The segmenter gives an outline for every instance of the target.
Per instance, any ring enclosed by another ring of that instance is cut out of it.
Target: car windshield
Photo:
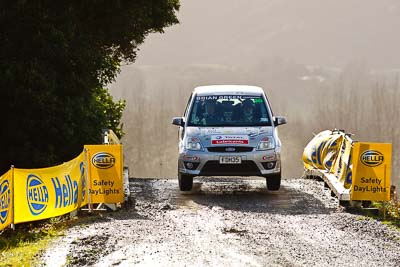
[[[229,126],[271,126],[271,119],[264,99],[261,95],[257,96],[243,95],[211,95],[209,96],[196,96],[194,103],[191,109],[188,124],[188,126],[202,126],[206,127]]]

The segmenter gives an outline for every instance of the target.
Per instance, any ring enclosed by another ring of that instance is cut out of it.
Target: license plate
[[[219,159],[219,163],[222,164],[241,164],[242,159],[241,158],[240,156],[221,156]]]

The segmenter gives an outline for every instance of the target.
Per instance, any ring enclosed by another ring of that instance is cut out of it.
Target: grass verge
[[[385,224],[395,227],[396,229],[400,231],[400,203],[396,193],[395,195],[391,195],[391,200],[387,202],[375,201],[365,201],[368,205],[364,206],[362,203],[363,209],[361,206],[351,207],[347,207],[347,211],[358,213],[364,216],[378,220]]]
[[[374,202],[373,205],[378,208],[380,212],[379,213],[382,220],[386,223],[395,227],[400,230],[400,205],[399,200],[397,194],[395,194],[391,199],[389,202]]]
[[[6,229],[0,236],[0,266],[35,266],[40,265],[41,258],[40,257],[41,253],[45,250],[52,239],[56,237],[62,236],[66,227],[66,217],[62,217],[26,224],[16,225],[16,230]]]
[[[40,221],[20,224],[16,225],[15,231],[9,228],[0,233],[0,267],[7,266],[40,266],[42,262],[42,256],[44,251],[48,248],[49,242],[56,238],[64,235],[66,229],[72,226],[79,225],[85,226],[84,225],[103,220],[107,220],[102,213],[82,213],[77,217],[71,218],[69,214]]]

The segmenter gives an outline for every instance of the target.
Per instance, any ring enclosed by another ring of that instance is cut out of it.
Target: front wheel
[[[276,173],[278,174],[273,174],[266,177],[266,179],[267,189],[271,191],[276,191],[280,189],[281,181],[281,173]]]
[[[193,183],[193,177],[188,175],[183,175],[185,174],[178,173],[178,175],[179,187],[181,191],[190,191],[192,189]]]

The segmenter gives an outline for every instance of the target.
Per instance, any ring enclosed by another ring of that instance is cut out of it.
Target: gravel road
[[[136,179],[130,178],[130,185],[134,201],[131,206],[117,212],[102,213],[101,219],[89,220],[70,229],[65,236],[56,241],[43,257],[46,266],[230,266],[400,266],[400,232],[382,223],[360,215],[348,213],[338,206],[337,199],[330,197],[330,191],[325,189],[322,182],[306,179],[285,179],[279,192],[270,192],[265,189],[265,180],[256,178],[204,179],[195,179],[193,192],[183,193],[178,190],[177,179]]]

